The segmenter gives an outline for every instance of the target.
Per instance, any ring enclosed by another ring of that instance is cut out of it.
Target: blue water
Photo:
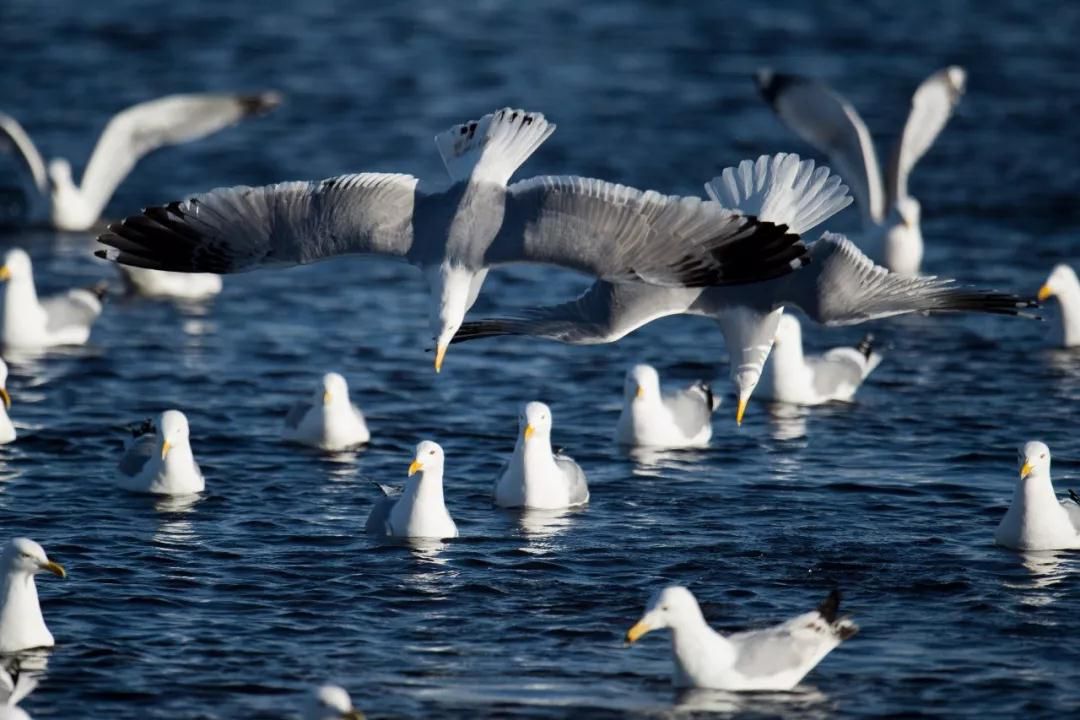
[[[1051,446],[1058,489],[1080,484],[1080,356],[1048,349],[1049,323],[999,318],[912,318],[873,324],[887,357],[854,404],[776,417],[760,402],[736,428],[721,335],[708,321],[684,317],[659,321],[612,347],[574,348],[510,338],[453,346],[440,376],[432,373],[425,285],[411,269],[352,258],[301,269],[229,277],[219,300],[200,309],[120,299],[109,304],[87,348],[13,366],[9,384],[21,438],[0,451],[0,537],[31,535],[71,571],[67,581],[38,580],[47,620],[58,641],[41,688],[24,705],[36,718],[290,718],[312,684],[337,680],[372,717],[669,717],[690,712],[798,717],[909,715],[1012,717],[1074,712],[1079,704],[1080,555],[1060,552],[1025,558],[992,545],[992,532],[1013,491],[1016,444],[1041,438]],[[970,86],[957,115],[911,179],[923,207],[927,271],[1032,294],[1055,262],[1080,260],[1077,56],[1080,6],[1074,3],[827,3],[481,2],[468,6],[423,0],[346,10],[325,0],[290,3],[56,2],[6,0],[0,7],[0,109],[16,114],[47,154],[71,157],[78,171],[106,118],[129,103],[176,91],[279,88],[289,100],[277,113],[142,161],[108,206],[111,218],[213,186],[321,177],[352,170],[392,170],[437,177],[443,170],[430,140],[437,130],[507,104],[543,111],[560,126],[523,173],[579,173],[670,192],[694,193],[724,166],[768,151],[811,151],[784,129],[757,97],[749,76],[761,64],[823,76],[854,100],[879,140],[892,142],[917,81],[948,62],[967,66]],[[656,635],[627,650],[620,641],[652,590],[672,580],[690,585],[714,626],[731,629],[777,621],[813,606],[836,585],[863,632],[827,658],[794,695],[674,694],[667,641]],[[610,446],[625,368],[639,359],[656,364],[670,382],[709,378],[726,394],[709,450],[627,459]],[[560,517],[523,518],[490,507],[489,486],[513,443],[518,405],[534,398],[552,404],[556,438],[588,472],[593,498],[587,509]],[[124,424],[171,407],[186,411],[209,491],[195,504],[173,505],[118,491],[114,472]],[[462,537],[439,547],[380,546],[361,533],[378,482],[401,482],[416,442],[427,437],[447,448],[447,500]],[[281,444],[277,435],[286,407],[331,368],[346,374],[375,434],[370,448],[328,457]],[[30,250],[42,291],[117,276],[91,255],[92,236],[21,230],[0,240]],[[587,281],[552,269],[493,272],[476,313],[568,298]],[[855,342],[865,330],[807,331],[812,349]],[[848,210],[830,229],[855,230],[858,215]]]

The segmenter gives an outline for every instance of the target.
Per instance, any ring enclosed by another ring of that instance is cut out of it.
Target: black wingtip
[[[236,99],[240,105],[242,113],[246,116],[259,116],[264,115],[275,109],[283,103],[284,97],[280,92],[274,91],[269,91],[251,95],[241,95]]]
[[[839,590],[834,588],[825,599],[816,609],[830,625],[836,622],[838,616],[841,597]]]
[[[1069,488],[1069,496],[1072,501],[1080,506],[1080,497],[1075,490]]]
[[[100,301],[104,301],[109,293],[109,285],[107,281],[102,280],[89,287],[83,288],[92,294]]]
[[[869,359],[873,351],[874,343],[874,335],[871,333],[867,333],[865,337],[857,344],[855,349],[867,359]]]
[[[769,67],[765,67],[758,70],[755,74],[755,82],[762,97],[769,104],[775,106],[776,99],[784,90],[794,85],[806,81],[803,77],[791,74],[779,73]]]

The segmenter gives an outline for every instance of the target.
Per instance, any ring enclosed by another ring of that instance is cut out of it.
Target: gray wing
[[[907,276],[894,274],[875,264],[844,236],[825,232],[821,239],[811,245],[811,263],[800,271],[778,281],[771,289],[776,304],[794,304],[816,322],[827,325],[852,325],[874,319],[916,312],[975,312],[1008,315],[1024,315],[1023,309],[1037,307],[1037,303],[1012,294],[988,291],[955,285],[953,280],[928,276]]]
[[[907,179],[914,165],[927,151],[950,118],[964,91],[966,74],[962,67],[952,66],[935,72],[921,84],[913,96],[911,110],[902,133],[895,145],[887,178],[890,205],[895,207],[898,201],[907,197]]]
[[[0,112],[0,150],[17,156],[40,194],[44,195],[48,190],[48,179],[44,162],[40,154],[28,135],[17,121],[9,115]]]
[[[685,312],[703,291],[699,289],[667,288],[639,283],[613,283],[597,281],[575,300],[565,303],[527,309],[516,315],[465,322],[453,338],[452,343],[503,335],[528,335],[570,344],[598,344],[614,342],[640,327],[661,317]]]
[[[842,387],[857,388],[865,378],[865,363],[859,361],[863,357],[853,348],[835,348],[823,356],[807,358],[805,362],[813,368],[814,374],[813,384],[816,392],[823,396],[832,396]]]
[[[881,174],[871,136],[857,111],[842,97],[822,82],[798,75],[777,73],[765,68],[756,75],[759,91],[781,120],[803,140],[828,156],[830,163],[851,188],[866,220],[876,223],[884,218],[884,199]]]
[[[40,304],[47,314],[46,329],[49,333],[55,333],[66,328],[77,327],[89,327],[100,316],[102,307],[100,302],[91,291],[80,289],[74,289],[65,293],[43,299]]]
[[[709,385],[699,381],[688,387],[669,394],[664,394],[663,401],[665,405],[671,412],[676,424],[684,434],[690,437],[698,434],[704,428],[710,425],[712,415],[716,407],[715,398]]]
[[[818,653],[824,638],[811,635],[803,639],[795,634],[785,625],[733,634],[727,638],[737,646],[735,669],[744,676],[755,677],[770,676],[804,666],[808,662]]]
[[[155,434],[140,435],[132,441],[125,451],[119,463],[119,469],[121,473],[129,477],[135,477],[141,472],[156,450]]]
[[[365,524],[365,533],[379,535],[389,535],[388,521],[391,510],[396,503],[400,495],[400,491],[381,484],[375,483],[382,495],[375,502]]]
[[[796,234],[788,233],[785,225],[766,222],[701,198],[668,196],[588,178],[542,176],[511,185],[507,190],[504,220],[484,259],[487,266],[515,262],[547,263],[575,269],[612,281],[639,281],[668,286],[697,286],[739,284],[783,276],[799,266],[806,250]]]
[[[558,452],[553,459],[566,476],[569,487],[569,502],[573,505],[583,504],[588,501],[590,496],[584,471],[573,459]]]
[[[280,105],[281,97],[278,93],[270,92],[256,95],[218,94],[193,94],[168,96],[134,105],[114,116],[105,127],[89,160],[80,185],[83,196],[100,214],[118,185],[129,173],[140,158],[160,147],[188,142],[207,136],[250,116],[263,114]]]
[[[418,180],[409,175],[374,173],[364,173],[308,182],[290,182],[255,188],[242,186],[215,190],[188,200],[149,208],[112,226],[98,241],[113,248],[95,254],[121,263],[154,269],[185,272],[237,273],[264,267],[304,264],[339,255],[368,253],[404,257],[413,244],[412,217]]]
[[[1062,500],[1061,503],[1065,510],[1074,528],[1080,534],[1080,496],[1077,495],[1076,492],[1070,489],[1069,492],[1070,498],[1067,500]]]
[[[309,401],[299,401],[291,407],[285,419],[285,424],[287,428],[294,429],[298,428],[302,421],[309,411],[313,408],[313,404]]]

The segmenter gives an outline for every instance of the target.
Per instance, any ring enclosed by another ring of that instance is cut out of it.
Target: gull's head
[[[632,401],[645,398],[658,399],[660,395],[660,381],[658,373],[652,366],[645,364],[638,364],[628,370],[624,384],[624,394],[626,399]]]
[[[6,363],[0,358],[0,399],[3,402],[5,409],[10,409],[12,403],[11,398],[6,388],[6,383],[8,376],[8,369]]]
[[[411,476],[417,472],[441,472],[443,468],[444,457],[443,450],[439,444],[431,441],[423,441],[416,446],[416,450],[414,458],[408,469],[408,475]]]
[[[697,601],[689,590],[682,586],[669,586],[654,594],[651,598],[641,619],[626,632],[626,643],[633,643],[649,632],[676,626],[682,619],[701,616]]]
[[[431,308],[429,319],[435,345],[435,371],[440,371],[448,347],[456,333],[461,326],[469,306],[474,273],[463,269],[442,267],[432,269],[426,273],[433,298],[437,298],[438,303]]]
[[[527,403],[523,408],[519,420],[523,440],[528,441],[533,438],[544,439],[549,439],[552,425],[552,415],[549,407],[542,402],[535,401]]]
[[[789,314],[785,314],[780,317],[775,336],[774,345],[778,346],[784,344],[796,347],[801,347],[801,326],[798,320]]]
[[[73,186],[72,171],[71,165],[66,159],[60,158],[55,158],[49,161],[47,168],[47,174],[54,191]]]
[[[189,438],[189,428],[186,416],[178,410],[168,410],[161,414],[158,424],[158,430],[161,441],[161,459],[165,460],[172,448],[188,446]]]
[[[1075,272],[1068,264],[1058,264],[1052,271],[1043,285],[1038,292],[1038,300],[1042,302],[1053,296],[1059,296],[1071,288],[1080,289],[1080,283]]]
[[[337,405],[341,403],[347,403],[349,398],[347,382],[343,376],[334,372],[325,374],[322,378],[321,385],[317,392],[317,398],[318,402],[326,406]]]
[[[1018,461],[1020,478],[1024,480],[1031,476],[1048,477],[1050,469],[1050,450],[1046,444],[1038,441],[1030,441],[1020,447],[1018,451]]]
[[[25,251],[20,248],[14,248],[5,253],[3,265],[0,268],[0,281],[19,280],[31,279],[33,274],[31,261],[29,256]]]
[[[354,708],[350,697],[347,691],[337,685],[323,685],[315,690],[310,697],[304,715],[304,720],[363,720],[363,714]]]
[[[897,201],[896,209],[903,225],[906,229],[911,230],[918,231],[920,227],[921,217],[921,205],[917,200],[911,197],[906,197]]]
[[[0,570],[4,575],[19,574],[34,575],[43,572],[50,572],[61,578],[67,577],[63,567],[49,559],[41,545],[27,538],[13,538],[0,554]]]
[[[777,335],[780,321],[785,315],[783,307],[767,310],[744,306],[733,306],[714,316],[724,336],[730,357],[730,375],[735,387],[738,400],[736,419],[740,426],[749,400],[759,381]]]

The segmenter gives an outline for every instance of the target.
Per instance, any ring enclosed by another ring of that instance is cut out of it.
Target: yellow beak
[[[1053,292],[1049,286],[1044,284],[1039,290],[1037,295],[1037,299],[1041,302],[1046,300],[1053,295]]]
[[[171,448],[171,443],[167,440],[165,440],[162,445],[161,454],[161,459],[164,460]]]
[[[356,709],[352,709],[341,716],[342,720],[365,720],[363,713]]]
[[[1025,479],[1033,471],[1033,467],[1029,462],[1025,462],[1020,470],[1020,479]]]
[[[408,476],[412,476],[418,471],[423,470],[423,464],[418,460],[414,459],[410,465],[408,469]]]
[[[40,567],[45,570],[51,572],[62,579],[66,577],[66,571],[62,566],[54,562],[50,561]]]
[[[439,374],[447,349],[447,345],[443,344],[437,345],[434,364],[435,370]]]
[[[639,385],[637,388],[636,393],[636,398],[640,398],[644,396],[644,391],[643,387]]]
[[[652,630],[644,621],[639,621],[627,631],[625,638],[627,643],[633,643]]]
[[[324,390],[323,397],[323,402],[324,406],[330,404],[332,400],[332,394],[328,391]]]
[[[10,409],[12,404],[11,398],[8,392],[5,388],[0,387],[0,396],[6,409]]]
[[[0,281],[6,281],[10,279],[11,275],[10,269],[6,265],[1,267],[0,268]]]
[[[737,413],[736,417],[737,425],[741,426],[742,421],[748,402],[746,398],[742,398],[740,397],[738,401]]]
[[[535,431],[534,427],[530,424],[527,424],[524,430],[523,435],[524,438],[527,442],[531,437]]]

